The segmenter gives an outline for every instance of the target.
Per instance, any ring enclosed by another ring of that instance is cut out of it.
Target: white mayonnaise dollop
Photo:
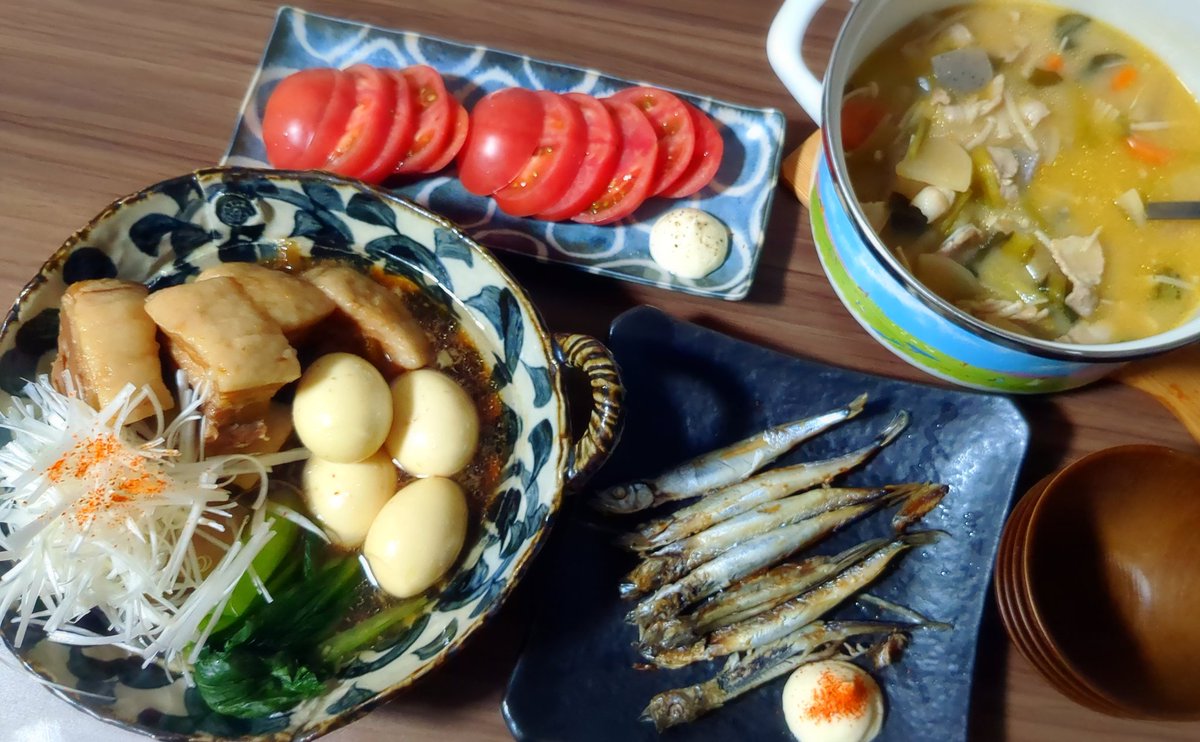
[[[729,235],[727,227],[712,215],[699,209],[686,207],[673,210],[663,215],[653,226],[649,239],[651,258],[669,272],[684,278],[700,278],[713,272],[725,262],[729,252]]]
[[[869,742],[877,736],[882,726],[884,714],[882,693],[873,678],[858,666],[842,660],[827,660],[801,665],[790,676],[783,690],[782,701],[785,719],[792,734],[801,742]]]

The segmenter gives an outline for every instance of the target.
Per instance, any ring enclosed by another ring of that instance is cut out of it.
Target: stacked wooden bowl
[[[1011,512],[998,552],[994,583],[998,607],[1009,636],[1022,654],[1064,695],[1099,712],[1119,717],[1176,720],[1200,718],[1200,459],[1165,448],[1139,445],[1108,449],[1089,456],[1036,484]]]

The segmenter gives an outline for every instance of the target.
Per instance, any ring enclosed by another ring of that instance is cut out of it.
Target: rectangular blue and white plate
[[[723,162],[713,182],[693,197],[675,200],[651,199],[626,220],[602,227],[510,217],[498,211],[493,200],[466,193],[455,177],[445,174],[418,180],[395,190],[454,221],[481,244],[534,257],[542,261],[572,265],[592,273],[703,296],[739,301],[748,294],[760,255],[780,161],[785,122],[779,110],[746,107],[675,91],[710,115],[722,130],[725,150]],[[604,96],[636,83],[578,67],[537,60],[521,55],[319,15],[283,6],[245,99],[224,164],[268,168],[259,122],[267,100],[277,82],[298,69],[314,67],[345,67],[361,62],[387,68],[426,63],[443,73],[448,88],[468,109],[487,92],[511,86]],[[677,206],[694,206],[717,216],[730,230],[730,256],[716,272],[695,281],[666,274],[649,256],[648,237],[656,217]]]
[[[656,475],[668,466],[731,443],[772,425],[825,411],[867,392],[870,399],[862,415],[808,442],[778,465],[826,458],[866,444],[899,409],[908,410],[912,420],[905,433],[860,469],[842,479],[848,487],[931,480],[949,485],[949,495],[919,525],[947,533],[938,543],[913,550],[868,591],[953,625],[953,630],[916,632],[901,661],[875,673],[885,696],[886,718],[877,742],[966,742],[969,701],[979,627],[1001,529],[1028,444],[1029,428],[1012,401],[998,396],[948,390],[855,372],[777,353],[674,318],[647,306],[626,312],[613,323],[609,342],[626,386],[625,429],[621,443],[594,483],[598,487]],[[519,742],[655,742],[660,736],[638,715],[656,693],[708,680],[724,662],[701,663],[676,671],[638,669],[644,661],[633,647],[638,632],[623,620],[631,605],[618,597],[618,584],[636,561],[613,543],[632,524],[603,518],[576,499],[567,503],[532,577],[540,578],[535,613],[524,650],[510,679],[502,708],[511,731]],[[792,741],[781,710],[782,677],[689,724],[671,729],[660,738],[672,742],[706,742],[713,740]],[[848,526],[804,554],[830,554],[890,533],[889,517],[872,516]],[[897,619],[851,601],[832,612],[834,618]]]

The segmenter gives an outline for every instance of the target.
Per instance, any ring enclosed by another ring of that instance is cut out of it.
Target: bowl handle
[[[767,41],[767,53],[769,61],[776,74],[815,123],[820,127],[823,83],[808,67],[803,59],[802,48],[807,31],[818,10],[824,5],[825,0],[785,0],[770,26]]]
[[[577,490],[608,458],[617,445],[622,429],[624,389],[620,377],[619,369],[610,351],[595,338],[579,334],[557,333],[553,336],[556,345],[560,363],[565,367],[577,370],[587,378],[591,389],[592,405],[587,426],[570,451],[565,475],[567,490]]]

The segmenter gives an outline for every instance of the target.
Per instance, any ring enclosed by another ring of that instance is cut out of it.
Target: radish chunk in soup
[[[1046,5],[984,1],[923,16],[884,43],[855,73],[844,95],[842,130],[846,161],[857,198],[883,240],[915,278],[946,301],[984,321],[1012,333],[1065,343],[1104,344],[1137,340],[1168,331],[1193,317],[1200,302],[1200,222],[1146,220],[1148,201],[1200,200],[1200,106],[1167,66],[1137,42],[1094,18]]]

